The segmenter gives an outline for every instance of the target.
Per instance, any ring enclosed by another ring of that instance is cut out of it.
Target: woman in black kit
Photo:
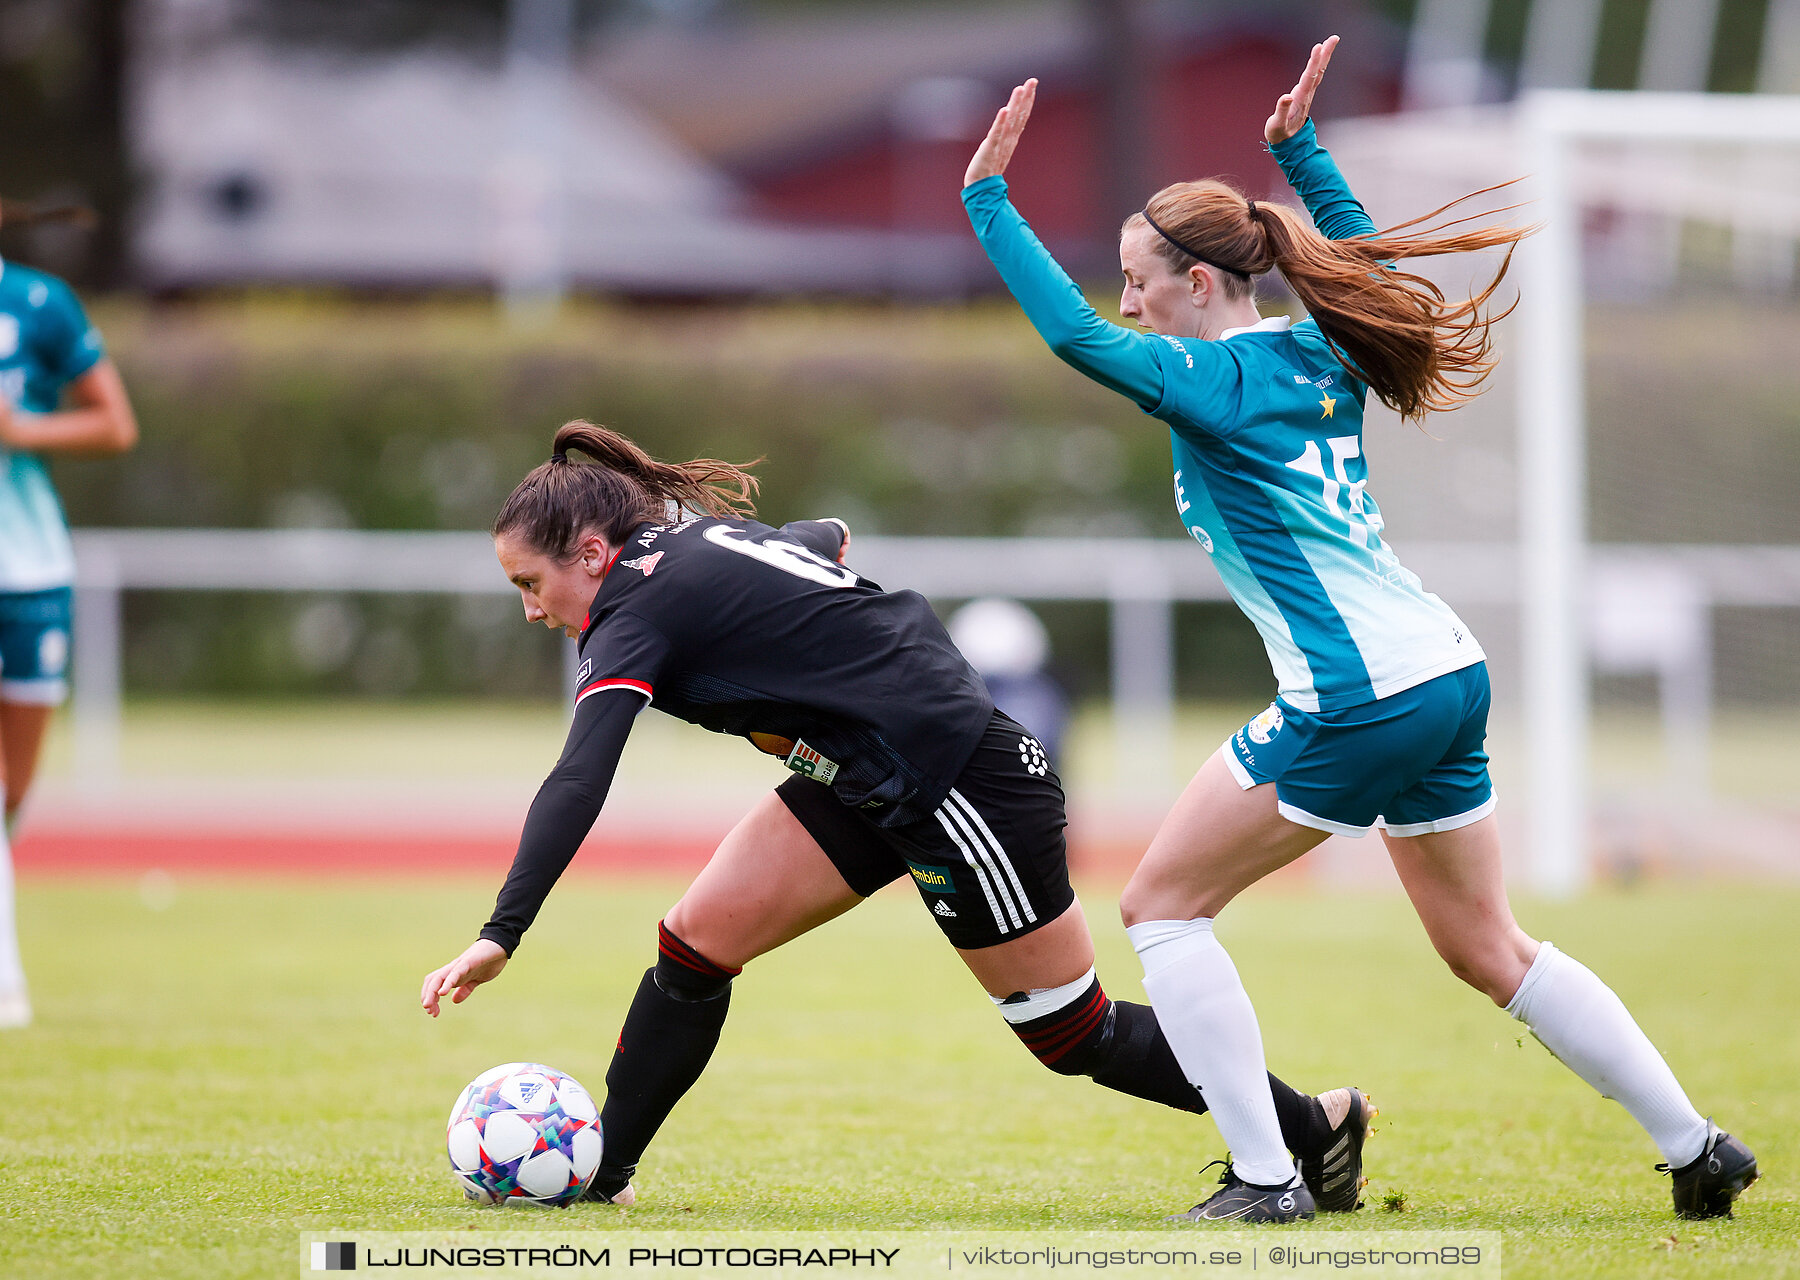
[[[739,822],[659,927],[659,956],[634,995],[606,1080],[605,1155],[586,1198],[630,1205],[637,1162],[659,1126],[707,1065],[726,1017],[732,980],[749,961],[847,911],[883,885],[910,874],[937,923],[1027,1047],[1049,1068],[1192,1113],[1207,1105],[1183,1075],[1149,1008],[1107,999],[1094,973],[1094,946],[1067,876],[1063,790],[1036,740],[995,706],[921,595],[886,591],[842,565],[850,534],[841,521],[801,521],[776,529],[750,520],[754,479],[720,461],[660,464],[618,433],[577,421],[557,431],[551,460],[532,470],[507,501],[492,527],[497,557],[521,595],[527,618],[581,639],[574,717],[563,755],[532,803],[513,865],[478,941],[424,980],[420,1003],[432,1016],[498,976],[599,813],[634,718],[645,704],[715,731],[744,736],[795,772]],[[1373,1108],[1352,1088],[1310,1098],[1271,1078],[1285,1135],[1322,1209],[1357,1208],[1363,1140]]]

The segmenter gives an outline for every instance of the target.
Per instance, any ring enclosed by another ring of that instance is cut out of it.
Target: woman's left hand
[[[426,976],[421,991],[421,1006],[433,1018],[439,1015],[441,997],[450,995],[453,1004],[465,1001],[477,987],[496,978],[508,962],[508,956],[500,945],[488,939],[479,939],[455,960]]]
[[[1006,105],[999,111],[986,137],[978,148],[965,173],[964,187],[987,178],[1004,173],[1012,157],[1029,117],[1035,98],[1038,82],[1033,77],[1013,90]]]
[[[1299,132],[1308,120],[1313,99],[1339,40],[1338,36],[1334,35],[1312,48],[1305,70],[1293,89],[1279,98],[1274,111],[1265,124],[1265,140],[1272,146],[1287,140]]]

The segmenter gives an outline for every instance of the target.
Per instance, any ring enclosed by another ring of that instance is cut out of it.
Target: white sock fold
[[[1256,1014],[1231,959],[1214,936],[1211,918],[1183,921],[1146,921],[1126,930],[1145,968],[1143,983],[1159,1023],[1187,1079],[1200,1089],[1231,1152],[1233,1168],[1239,1178],[1257,1185],[1287,1185],[1295,1176],[1295,1166],[1282,1138],[1268,1080]]]
[[[1636,1023],[1616,994],[1586,967],[1545,941],[1506,1011],[1525,1024],[1553,1055],[1608,1099],[1618,1100],[1649,1134],[1671,1167],[1679,1168],[1697,1158],[1705,1146],[1706,1122],[1695,1110],[1663,1058]]]

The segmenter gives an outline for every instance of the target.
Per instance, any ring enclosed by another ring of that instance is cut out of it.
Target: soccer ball
[[[591,1096],[573,1077],[538,1063],[508,1063],[486,1071],[462,1090],[447,1124],[447,1148],[452,1171],[469,1200],[484,1205],[521,1203],[564,1208],[580,1197],[600,1163],[603,1145],[599,1116]]]

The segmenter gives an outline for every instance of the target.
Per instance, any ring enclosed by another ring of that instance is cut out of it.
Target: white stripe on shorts
[[[969,866],[974,870],[994,917],[998,929],[1001,934],[1009,933],[1009,928],[986,872],[976,858],[970,847],[948,813],[948,801],[935,814],[940,824],[960,850]]]
[[[961,808],[953,800],[947,799],[943,807],[960,829],[967,840],[967,845],[986,867],[998,889],[999,896],[1005,907],[1015,929],[1022,927],[1018,905],[994,858],[992,850],[982,839]]]
[[[995,858],[1004,869],[1027,920],[1036,923],[1037,917],[1009,856],[978,812],[954,787],[949,794],[951,799],[962,808],[973,822]]]
[[[1458,814],[1430,821],[1411,824],[1388,824],[1384,818],[1378,820],[1376,825],[1385,829],[1388,834],[1398,837],[1411,837],[1420,835],[1453,831],[1475,823],[1486,817],[1496,809],[1497,794],[1491,793],[1488,799],[1474,809]]]

